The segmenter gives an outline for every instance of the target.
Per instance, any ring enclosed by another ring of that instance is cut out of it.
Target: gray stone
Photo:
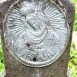
[[[46,0],[42,1],[34,0],[31,2],[24,0],[19,2],[17,2],[12,6],[11,7],[8,12],[6,16],[5,15],[4,26],[4,34],[5,42],[12,56],[23,64],[28,65],[26,66],[37,67],[41,67],[49,65],[56,61],[63,53],[67,45],[69,38],[70,32],[69,23],[68,25],[67,20],[64,11],[62,11],[62,8],[57,5],[57,4],[52,1],[50,2]]]
[[[67,17],[69,23],[70,31],[69,41],[67,46],[64,52],[60,58],[52,64],[45,67],[39,67],[41,68],[35,67],[29,67],[25,65],[24,65],[18,61],[14,58],[13,58],[8,49],[5,42],[3,34],[4,34],[3,26],[5,15],[6,15],[9,8],[16,0],[8,0],[2,4],[0,4],[0,25],[2,37],[3,46],[4,56],[5,65],[6,71],[6,76],[4,77],[67,77],[67,72],[68,64],[69,56],[71,41],[73,28],[74,18],[74,5],[68,0],[52,0],[54,1],[59,5],[60,5],[61,8],[64,9],[65,13],[66,13],[66,17]]]

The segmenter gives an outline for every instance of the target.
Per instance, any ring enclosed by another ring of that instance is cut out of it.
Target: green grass
[[[68,64],[70,71],[72,77],[77,77],[77,52],[74,47],[74,44],[72,44],[70,51],[71,51],[70,54],[70,60]]]
[[[74,2],[75,8],[75,14],[74,21],[75,19],[74,24],[74,31],[77,31],[77,0],[72,0],[73,4]]]
[[[70,60],[68,64],[70,71],[72,77],[77,77],[77,52],[74,47],[75,47],[73,41],[71,47],[70,52],[71,50],[70,55]],[[74,2],[75,7],[75,11],[74,24],[74,30],[72,31],[77,31],[77,0],[72,0],[73,4]]]
[[[4,69],[4,65],[3,58],[2,47],[1,40],[1,36],[0,39],[0,77]]]

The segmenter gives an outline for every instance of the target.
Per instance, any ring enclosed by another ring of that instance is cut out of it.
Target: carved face
[[[20,62],[26,65],[34,67],[41,67],[46,66],[53,63],[54,62],[61,56],[65,49],[67,45],[69,34],[69,29],[67,21],[66,23],[66,18],[61,8],[56,4],[53,1],[49,2],[48,1],[46,2],[39,0],[33,0],[29,2],[25,0],[23,0],[23,2],[20,0],[20,7],[19,5],[18,7],[19,3],[16,3],[10,8],[8,13],[5,19],[5,23],[4,21],[5,26],[6,26],[4,30],[5,30],[5,35],[6,35],[5,39],[10,52],[13,56],[15,58]],[[18,4],[17,5],[17,6],[14,5]]]
[[[26,21],[33,29],[34,30],[42,30],[42,27],[45,27],[43,28],[47,27],[46,21],[47,23],[48,21],[48,20],[46,16],[40,11],[34,11],[34,12],[26,16]],[[43,19],[44,19],[44,20],[43,21]],[[39,26],[39,24],[40,24],[40,25]]]
[[[33,12],[34,11],[33,8],[34,8],[32,4],[31,2],[31,4],[27,2],[24,2],[21,8],[20,9],[21,14],[23,15],[27,15]]]
[[[24,18],[25,22],[27,22],[28,23],[30,27],[34,30],[38,30],[39,29],[40,31],[42,24],[44,27],[47,26],[48,20],[47,16],[43,13],[44,12],[39,9],[40,8],[36,9],[38,8],[34,9],[33,6],[33,4],[30,4],[26,3],[26,5],[20,8],[22,9],[20,11],[22,15],[25,16],[25,20]],[[44,20],[43,21],[43,19],[44,19]],[[39,26],[39,24],[40,24],[40,25]]]

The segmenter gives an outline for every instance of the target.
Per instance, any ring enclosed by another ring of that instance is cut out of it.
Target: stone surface
[[[67,77],[67,71],[69,56],[71,42],[72,34],[73,27],[74,17],[74,7],[72,3],[70,1],[66,0],[54,0],[55,2],[61,6],[61,8],[65,10],[66,12],[67,17],[70,27],[69,25],[70,29],[70,35],[68,45],[64,53],[63,54],[57,61],[50,65],[45,67],[39,68],[34,68],[26,66],[22,64],[12,57],[8,50],[8,47],[7,49],[5,42],[4,43],[3,31],[4,33],[3,28],[3,21],[5,16],[7,12],[7,11],[11,5],[11,4],[15,2],[17,0],[7,0],[7,2],[4,2],[4,3],[0,5],[0,26],[2,34],[3,49],[4,53],[5,66],[6,70],[6,76],[4,77],[32,77],[32,76],[34,77],[35,74],[37,74],[36,76],[38,77],[39,76],[38,73],[40,73],[40,77]]]
[[[13,57],[19,61],[20,62],[28,66],[35,67],[41,67],[49,65],[56,61],[63,53],[67,45],[70,33],[70,29],[68,24],[67,21],[64,11],[62,11],[61,7],[60,7],[55,3],[52,0],[51,3],[49,1],[45,0],[44,1],[32,0],[32,2],[28,2],[30,1],[23,0],[23,1],[18,2],[11,7],[8,12],[5,19],[4,24],[4,34],[5,42],[9,50]]]
[[[6,2],[8,0],[0,0],[0,4]]]

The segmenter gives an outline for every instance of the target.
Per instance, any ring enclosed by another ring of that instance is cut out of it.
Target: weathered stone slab
[[[54,1],[59,5],[60,5],[61,8],[64,9],[64,10],[66,14],[67,19],[68,19],[70,30],[70,35],[68,44],[62,56],[56,61],[52,64],[48,66],[44,67],[37,68],[31,67],[27,67],[29,66],[24,65],[18,61],[14,58],[13,58],[8,49],[5,42],[3,34],[4,34],[3,27],[4,29],[3,25],[5,16],[6,15],[9,8],[16,0],[7,0],[7,1],[0,5],[0,26],[2,34],[3,49],[4,53],[4,57],[6,72],[6,76],[4,77],[32,77],[37,76],[37,77],[39,76],[34,74],[37,74],[37,70],[39,70],[38,72],[40,73],[40,77],[67,77],[67,71],[68,65],[69,55],[71,42],[72,34],[73,27],[74,17],[74,7],[72,3],[70,1],[66,0],[52,0]]]

